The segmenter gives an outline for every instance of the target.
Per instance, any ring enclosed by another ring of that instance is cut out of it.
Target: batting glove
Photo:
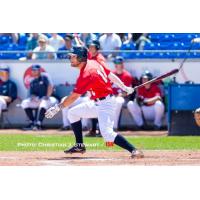
[[[47,118],[52,118],[61,110],[61,106],[57,104],[55,106],[51,107],[46,111],[45,116]]]
[[[128,95],[132,94],[134,92],[134,88],[130,87],[124,87],[123,89],[127,94]]]

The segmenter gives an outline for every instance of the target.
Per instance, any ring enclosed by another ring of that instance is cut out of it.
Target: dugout
[[[197,126],[195,122],[194,115],[194,110],[199,107],[200,107],[200,84],[170,84],[168,90],[169,95],[168,114],[168,131],[170,136],[177,135],[177,136],[182,135],[200,135],[200,127]]]

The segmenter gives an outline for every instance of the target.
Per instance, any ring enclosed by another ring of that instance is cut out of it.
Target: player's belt
[[[96,97],[95,102],[99,101],[104,100],[108,97],[112,97],[114,95],[112,94],[109,95],[105,97],[97,98]]]

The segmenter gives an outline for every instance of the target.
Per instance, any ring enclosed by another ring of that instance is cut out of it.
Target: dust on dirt
[[[114,166],[118,165],[141,166],[163,165],[167,166],[180,165],[200,165],[200,151],[190,151],[186,150],[176,151],[161,150],[157,151],[153,150],[152,151],[144,151],[145,158],[139,159],[131,159],[129,153],[122,151],[118,152],[110,151],[100,151],[96,152],[92,151],[89,151],[84,154],[73,154],[67,155],[62,152],[0,152],[0,166],[74,166],[72,165],[79,166]]]

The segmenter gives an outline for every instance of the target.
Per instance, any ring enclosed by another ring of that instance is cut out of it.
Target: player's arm
[[[69,106],[82,95],[74,92],[72,93],[68,96],[63,98],[61,102],[62,103],[57,104],[46,111],[48,112],[45,113],[45,117],[47,118],[51,118],[55,116],[53,115],[55,115],[61,110],[64,108]]]
[[[134,92],[134,89],[131,87],[127,87],[114,73],[110,72],[108,75],[109,80],[115,84],[129,95],[130,94]]]
[[[162,99],[159,95],[155,95],[157,96],[150,98],[146,99],[145,98],[143,102],[146,104],[153,104],[158,100],[162,100]]]

